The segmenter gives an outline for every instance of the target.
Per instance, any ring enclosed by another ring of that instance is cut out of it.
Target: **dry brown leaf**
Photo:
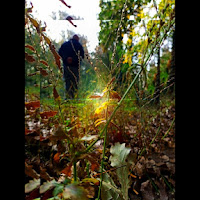
[[[63,172],[66,176],[70,177],[72,172],[71,170],[72,164],[71,162],[69,165],[68,163],[68,166],[64,168],[61,172],[62,174]]]
[[[40,175],[33,169],[33,165],[28,165],[25,161],[25,173],[26,175],[36,179],[39,179],[40,177]]]
[[[25,102],[25,106],[27,109],[28,110],[33,110],[37,108],[40,108],[40,101],[31,101],[29,102]]]
[[[59,112],[57,111],[43,111],[45,112],[40,112],[40,115],[42,119],[47,119],[54,116]]]

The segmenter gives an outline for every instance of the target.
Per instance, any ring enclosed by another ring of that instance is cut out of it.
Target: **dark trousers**
[[[64,71],[65,87],[67,95],[67,97],[72,98],[74,98],[75,92],[76,92],[78,88],[79,78],[79,70],[78,66],[64,66]]]

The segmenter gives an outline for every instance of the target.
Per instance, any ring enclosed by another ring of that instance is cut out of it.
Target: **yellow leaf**
[[[106,120],[104,119],[106,118],[101,118],[99,119],[98,119],[94,122],[95,124],[99,122],[100,121]]]
[[[81,181],[83,182],[91,182],[95,184],[95,185],[99,183],[99,180],[98,180],[94,178],[86,178]]]
[[[101,124],[104,123],[106,123],[106,120],[101,120],[103,121],[99,121],[99,122],[95,124],[95,128],[96,127]]]
[[[108,90],[107,86],[103,91],[103,93],[106,93]]]
[[[104,102],[102,105],[95,110],[95,114],[98,114],[104,110],[107,106],[109,102]]]

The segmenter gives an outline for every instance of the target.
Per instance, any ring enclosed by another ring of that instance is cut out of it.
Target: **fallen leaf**
[[[25,102],[25,107],[29,110],[33,110],[37,108],[40,108],[40,101],[32,101],[28,102]]]
[[[25,129],[25,135],[29,135],[29,134],[34,132],[36,130],[30,130],[26,128]]]
[[[95,196],[95,187],[90,185],[85,185],[87,186],[83,186],[86,192],[87,192],[87,196],[89,199],[93,199]]]
[[[70,184],[66,186],[65,187],[63,193],[63,195],[64,199],[79,200],[79,199],[84,200],[88,200],[87,193],[84,189],[84,188],[75,184]]]
[[[62,153],[59,152],[55,154],[53,158],[56,163],[59,163],[60,158],[60,154]]]
[[[163,155],[162,157],[161,155],[161,159],[165,162],[169,161],[169,157],[167,155]]]
[[[63,172],[66,176],[70,177],[72,172],[71,170],[72,164],[71,162],[69,165],[68,163],[68,166],[64,168],[61,172],[62,174]]]
[[[84,154],[79,157],[79,159],[87,159],[91,164],[91,170],[93,171],[98,169],[100,165],[98,162],[98,160],[96,156],[96,153],[92,153],[88,154]]]
[[[42,168],[40,165],[40,177],[45,180],[50,181],[52,180],[52,176],[51,178],[50,175],[47,173],[45,168]]]
[[[82,141],[90,141],[94,139],[97,139],[98,137],[98,135],[88,135],[81,138]]]
[[[32,179],[34,180],[30,180],[29,183],[25,184],[25,193],[28,193],[32,191],[40,186],[40,179]]]
[[[25,173],[26,175],[31,177],[35,179],[39,179],[40,177],[40,175],[33,169],[33,165],[28,165],[25,161]]]
[[[141,190],[140,188],[142,196],[144,200],[151,200],[155,199],[153,192],[153,189],[151,184],[149,180],[147,180],[147,181],[142,183],[141,186]]]
[[[40,194],[44,193],[49,190],[55,187],[57,182],[53,179],[53,180],[45,182],[40,186]]]
[[[25,200],[40,200],[40,196],[41,196],[39,192],[39,188],[37,186],[37,188],[30,192],[30,194],[26,195]]]
[[[60,124],[55,131],[51,134],[49,138],[52,142],[57,142],[55,141],[66,139],[70,139],[68,135],[66,135],[65,131],[64,131],[62,126]]]
[[[40,115],[42,119],[47,119],[54,116],[59,112],[57,111],[43,111],[45,112],[40,112]]]
[[[91,171],[93,171],[98,170],[98,169],[100,165],[96,162],[91,162]]]

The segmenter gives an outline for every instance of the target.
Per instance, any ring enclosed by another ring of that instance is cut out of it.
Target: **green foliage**
[[[153,94],[155,87],[153,81],[153,76],[148,71],[147,67],[157,48],[161,48],[161,44],[167,37],[173,29],[174,21],[174,12],[175,2],[166,0],[158,1],[141,0],[113,1],[104,1],[100,1],[101,11],[99,15],[101,29],[99,36],[100,45],[103,50],[103,52],[108,54],[109,66],[111,76],[114,76],[118,78],[117,84],[118,92],[123,93],[131,82],[137,72],[139,67],[143,66],[143,71],[139,78],[137,87],[139,91],[146,90],[146,93]],[[161,84],[167,82],[168,74],[165,69],[163,70],[161,65]],[[128,41],[124,44],[125,35]],[[132,98],[138,98],[134,94],[133,92]],[[123,62],[119,61],[121,57]],[[160,62],[164,62],[162,58]]]
[[[128,198],[128,189],[130,186],[130,181],[128,177],[129,175],[129,173],[130,163],[131,165],[133,160],[132,160],[130,156],[128,160],[128,156],[131,150],[131,148],[129,148],[125,147],[125,143],[121,144],[117,143],[113,146],[111,146],[110,151],[111,155],[112,154],[110,158],[112,168],[113,167],[119,167],[116,171],[117,176],[119,181],[121,185],[121,189],[124,199],[127,200]],[[120,167],[121,166],[125,166],[124,167]]]
[[[128,190],[130,186],[129,173],[129,169],[131,164],[133,164],[133,156],[130,155],[131,148],[125,147],[125,143],[121,144],[119,143],[115,143],[115,145],[111,146],[110,151],[111,155],[109,160],[111,161],[111,165],[112,167],[116,167],[116,171],[117,177],[122,188],[118,189],[111,177],[106,173],[103,175],[102,192],[101,194],[103,199],[108,200],[108,199],[121,200],[121,199],[128,200]]]
[[[107,200],[112,200],[110,199],[117,200],[123,200],[122,192],[118,189],[117,188],[117,187],[112,179],[109,175],[108,173],[104,173],[103,176],[103,181],[102,185],[101,198]]]

